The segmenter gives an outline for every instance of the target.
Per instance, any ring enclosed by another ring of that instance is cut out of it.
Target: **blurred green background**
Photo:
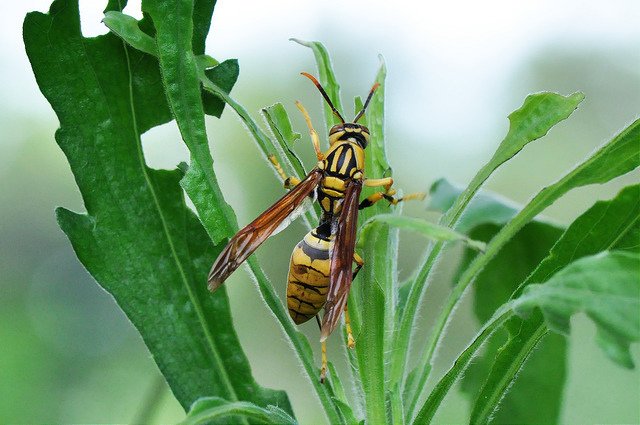
[[[248,2],[223,0],[216,7],[207,52],[218,59],[239,58],[242,73],[232,95],[257,117],[258,108],[282,101],[294,119],[294,127],[304,135],[297,151],[309,161],[313,154],[293,101],[299,98],[308,108],[322,134],[321,96],[298,72],[315,70],[311,52],[286,40],[290,37],[323,41],[332,54],[346,106],[355,95],[366,95],[378,66],[377,53],[383,53],[389,70],[387,90],[387,128],[388,152],[398,187],[407,192],[425,190],[439,176],[464,184],[489,157],[508,129],[507,115],[520,106],[527,93],[549,89],[565,94],[580,90],[588,96],[576,113],[501,169],[487,187],[522,203],[639,115],[640,92],[640,4],[635,0],[591,3],[545,1],[456,3],[372,2]],[[138,335],[107,293],[90,279],[56,224],[52,210],[59,205],[83,212],[82,202],[64,157],[53,140],[58,120],[38,90],[23,49],[20,29],[26,11],[48,9],[49,1],[27,1],[2,4],[0,81],[2,138],[0,150],[0,423],[23,422],[133,422],[157,387],[159,373]],[[563,423],[640,423],[640,373],[620,369],[605,358],[594,343],[595,327],[583,316],[573,318]],[[263,385],[287,390],[301,423],[323,422],[320,408],[278,326],[244,272],[236,273],[227,283],[238,334],[251,361],[256,378]],[[227,109],[221,120],[208,121],[211,146],[223,191],[236,210],[240,224],[248,222],[283,192],[278,181],[260,156],[239,120]],[[637,172],[606,185],[573,191],[544,213],[553,220],[566,225],[597,199],[609,198],[625,185],[640,180]],[[145,153],[150,166],[168,168],[189,158],[173,122],[143,135]],[[284,298],[286,270],[291,249],[305,231],[298,223],[268,242],[257,254]],[[465,304],[457,313],[437,360],[436,376],[444,371],[478,326]],[[100,22],[105,2],[81,1],[83,32],[88,36],[107,32]],[[161,407],[153,417],[158,424],[179,421],[184,415],[168,390],[161,386]],[[448,423],[465,421],[468,402],[453,393],[435,420]],[[425,334],[449,283],[443,273],[423,312]],[[418,238],[405,237],[401,270],[407,273],[426,244]],[[336,338],[330,342],[330,354],[339,365],[344,354]],[[421,204],[405,205],[407,215],[430,217]],[[315,323],[302,326],[313,341],[318,337]],[[134,2],[125,11],[139,17],[139,2]],[[637,363],[640,359],[638,344],[631,347]]]

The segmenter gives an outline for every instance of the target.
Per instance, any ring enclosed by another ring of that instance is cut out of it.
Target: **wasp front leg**
[[[324,160],[324,155],[320,149],[319,137],[312,124],[311,119],[307,111],[302,104],[298,101],[295,102],[297,108],[300,110],[308,127],[311,139],[318,161]]]
[[[393,180],[390,176],[386,178],[376,179],[364,179],[364,185],[370,187],[378,187],[383,186],[385,190],[384,192],[377,192],[364,199],[359,205],[359,210],[370,207],[380,200],[384,199],[392,205],[396,205],[400,202],[410,200],[421,200],[425,198],[426,194],[421,192],[408,194],[400,198],[394,197],[396,190],[391,188],[393,184]]]
[[[279,175],[282,179],[284,183],[284,189],[291,189],[300,183],[300,179],[294,176],[287,176],[282,167],[275,156],[276,155],[269,155],[268,158],[276,170]]]

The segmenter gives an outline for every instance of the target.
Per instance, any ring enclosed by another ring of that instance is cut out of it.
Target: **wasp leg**
[[[347,344],[348,348],[353,349],[355,346],[355,340],[354,340],[351,328],[347,305],[345,305],[345,325],[347,333]],[[326,340],[321,343],[322,356],[322,360],[320,376],[320,382],[323,384],[326,377],[327,367]],[[364,260],[355,252],[354,253],[353,261],[357,264],[353,272],[352,281],[356,277],[358,273],[364,264]],[[319,318],[316,314],[315,318],[320,329],[322,328],[322,326]]]
[[[295,104],[302,114],[308,127],[311,139],[318,161],[324,160],[324,155],[320,149],[319,141],[319,137],[312,124],[311,119],[307,111],[302,104],[298,101],[296,101]]]
[[[393,178],[389,177],[385,177],[387,178],[373,179],[364,179],[364,185],[368,187],[377,187],[384,186],[386,192],[390,192],[391,191],[391,187],[393,184]]]
[[[282,167],[275,156],[276,155],[269,155],[268,158],[276,170],[279,175],[284,181],[284,187],[287,189],[291,189],[302,181],[296,177],[292,176],[287,176]]]
[[[347,335],[347,347],[352,350],[355,346],[355,341],[353,336],[351,327],[350,323],[350,319],[348,311],[348,305],[345,305],[345,311],[344,309],[345,317],[345,324]]]
[[[395,205],[400,202],[410,200],[421,200],[425,198],[426,194],[421,192],[404,195],[402,198],[395,198],[396,190],[391,188],[394,180],[390,177],[386,178],[378,179],[364,179],[364,186],[375,187],[383,186],[386,190],[383,192],[377,192],[364,199],[359,205],[359,210],[372,206],[377,202],[384,199],[393,205]]]
[[[322,360],[320,376],[320,382],[323,383],[326,377],[327,365],[326,343],[326,340],[321,342]],[[315,317],[318,325],[320,329],[322,328],[320,320],[318,316],[316,315]]]
[[[352,332],[348,310],[348,305],[345,305],[345,324],[347,335],[347,344],[348,348],[353,349],[355,346],[355,341]],[[364,260],[355,252],[354,253],[353,261],[356,263],[356,268],[354,269],[352,277],[352,281],[355,280],[358,273],[364,264]]]

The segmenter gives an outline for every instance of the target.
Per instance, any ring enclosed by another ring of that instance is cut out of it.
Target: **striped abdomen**
[[[317,235],[317,228],[306,234],[301,242],[296,245],[292,254],[288,278],[287,295],[287,302],[290,315],[296,324],[301,324],[315,316],[325,304],[329,286],[330,262],[330,256],[334,241],[331,235],[328,239]]]

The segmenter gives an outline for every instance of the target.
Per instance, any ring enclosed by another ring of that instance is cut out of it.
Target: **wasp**
[[[324,381],[327,366],[326,349],[326,339],[336,327],[344,310],[348,345],[351,349],[356,345],[351,331],[347,307],[347,299],[352,282],[364,264],[363,260],[355,251],[358,211],[384,199],[392,204],[411,198],[421,198],[424,194],[407,195],[403,198],[395,198],[396,191],[391,188],[393,181],[392,177],[369,179],[364,176],[365,150],[370,138],[370,131],[366,126],[358,124],[380,83],[373,85],[361,110],[351,122],[346,122],[334,106],[321,84],[310,73],[301,74],[311,80],[320,92],[334,114],[342,122],[329,129],[329,150],[324,153],[320,150],[319,137],[313,126],[308,113],[299,101],[295,103],[306,121],[318,162],[314,169],[302,180],[286,175],[274,156],[268,157],[284,181],[284,187],[291,190],[230,239],[214,263],[208,277],[208,288],[213,292],[269,237],[287,225],[300,211],[305,200],[312,196],[320,205],[322,214],[317,227],[306,234],[293,250],[288,274],[287,305],[291,317],[296,324],[301,324],[315,317],[321,331],[322,361],[320,380]],[[384,188],[360,202],[359,197],[363,186]],[[325,311],[321,322],[318,315],[323,306]]]

